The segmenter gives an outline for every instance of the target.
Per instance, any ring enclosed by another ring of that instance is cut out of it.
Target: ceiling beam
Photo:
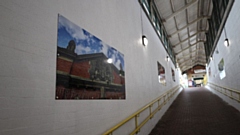
[[[191,65],[187,65],[180,67],[183,71],[183,69],[188,69],[193,67],[197,65],[200,65],[205,66],[205,63],[201,63],[197,62]]]
[[[196,3],[197,2],[199,1],[197,0],[195,0],[189,3],[183,7],[176,11],[172,14],[164,19],[163,18],[163,22],[165,22],[169,19],[175,16],[181,12],[185,10],[189,7]]]
[[[205,64],[203,63],[195,63],[194,65],[184,66],[179,68],[183,71],[181,72],[183,72],[197,65],[200,65],[205,66]]]
[[[185,66],[189,66],[189,65],[193,66],[199,63],[203,64],[203,65],[207,63],[205,62],[199,61],[195,61],[191,63],[180,64],[180,65],[178,66],[183,68]]]
[[[205,66],[201,64],[197,64],[193,66],[189,66],[181,69],[182,72],[184,72],[192,68],[197,65],[203,66]]]
[[[191,44],[189,42],[190,47],[191,46],[195,45],[200,42],[205,42],[205,40],[200,40],[196,42],[197,43]],[[176,48],[176,46],[172,47],[175,48]]]
[[[202,32],[207,32],[204,30],[200,30],[202,31],[199,31],[196,33],[192,35],[178,43],[174,45],[171,46],[175,47],[176,47],[176,46],[181,44],[188,40],[189,39],[193,37]]]
[[[188,58],[191,57],[189,58],[194,57],[204,58],[205,60],[205,54],[197,55],[193,55],[191,52],[190,55],[185,55],[181,57],[180,56],[175,58],[177,58],[177,60],[186,59],[184,58]]]
[[[197,65],[207,66],[206,65],[206,63],[198,62]]]
[[[185,63],[189,61],[197,61],[206,62],[206,60],[204,59],[198,59],[197,55],[196,57],[192,57],[185,61],[181,62],[178,61],[179,64]]]
[[[179,64],[179,68],[180,67],[190,66],[189,65],[189,63],[185,63],[187,64],[182,65],[184,64]],[[192,65],[196,64],[194,63],[196,62],[192,63],[194,62],[190,63]]]
[[[197,44],[201,42],[206,42],[203,40],[199,40],[201,41],[198,41],[195,43],[189,46],[188,47],[183,49],[179,52],[174,55],[177,55],[182,52]]]
[[[188,57],[189,55],[193,55],[191,54],[198,51],[206,51],[203,49],[197,49],[193,51],[192,50],[189,54],[181,56],[184,57]],[[178,57],[178,55],[175,56]],[[204,54],[204,56],[205,56],[205,55]]]
[[[205,57],[193,56],[195,57],[190,57],[189,60],[196,59],[197,58],[199,60],[204,60],[205,62],[206,58]],[[177,58],[178,62],[182,59],[184,59],[184,57],[178,59]],[[186,62],[185,60],[184,62]],[[187,61],[188,61],[188,60],[187,59]]]
[[[196,56],[194,57],[189,58],[189,59],[182,62],[178,61],[178,63],[184,63],[190,61],[191,59],[192,61],[203,61],[203,62],[206,62],[206,60],[205,59],[202,59]],[[199,59],[198,59],[199,58]]]
[[[199,18],[195,20],[190,23],[189,23],[185,26],[180,29],[179,29],[175,32],[170,35],[167,36],[170,37],[180,32],[191,25],[203,19],[206,19],[210,17],[199,17]]]
[[[183,66],[183,64],[185,64],[187,62],[192,63],[199,62],[203,62],[204,63],[205,62],[206,64],[206,61],[198,60],[194,60],[190,59],[181,63],[179,63],[179,66]],[[189,62],[190,61],[192,62]]]
[[[192,51],[188,54],[186,55],[181,56],[183,57],[189,57],[187,56],[192,55],[192,53],[199,51],[197,49],[193,51]],[[178,55],[175,56],[178,57]]]
[[[197,63],[206,64],[206,62],[200,61],[194,61],[191,63],[187,63],[183,65],[180,64],[179,66],[182,67],[190,65],[192,65],[192,66],[196,64]]]

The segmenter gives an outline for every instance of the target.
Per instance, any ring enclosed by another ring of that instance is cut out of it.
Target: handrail
[[[181,86],[179,85],[171,89],[166,92],[159,97],[149,103],[136,112],[131,115],[113,127],[104,133],[102,134],[105,135],[112,135],[113,132],[120,127],[129,121],[135,118],[135,128],[131,133],[130,135],[133,135],[139,132],[142,126],[144,126],[147,121],[153,117],[166,103],[166,102],[170,100],[170,99],[177,91]],[[140,114],[141,113],[149,108],[149,116],[147,116],[139,125],[138,122],[138,118]],[[152,110],[152,106],[156,103],[158,103],[158,107],[153,111]],[[160,102],[163,98],[163,101],[160,105]]]
[[[212,87],[215,86],[215,90],[216,90],[225,95],[231,98],[232,99],[236,100],[236,101],[240,102],[240,91],[234,90],[236,89],[228,88],[223,86],[217,85],[213,83],[207,82],[211,85],[208,86]],[[238,95],[238,98],[233,96],[233,92],[234,93]],[[228,90],[230,93],[230,95],[228,94],[226,90]],[[216,87],[220,88],[222,89],[216,89]]]

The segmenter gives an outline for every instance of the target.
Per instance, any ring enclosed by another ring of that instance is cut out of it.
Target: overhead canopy
[[[154,2],[163,22],[165,28],[168,35],[169,40],[171,43],[174,53],[176,57],[176,61],[181,69],[183,71],[184,71],[196,65],[201,65],[205,66],[206,62],[206,58],[204,46],[204,42],[206,41],[206,34],[205,34],[208,30],[208,20],[211,14],[212,8],[212,4],[211,0],[154,0]]]

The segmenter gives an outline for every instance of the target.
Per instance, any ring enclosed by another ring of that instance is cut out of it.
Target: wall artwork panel
[[[166,85],[165,71],[165,68],[158,62],[157,61],[158,71],[158,79],[159,83],[164,84],[162,85]]]
[[[224,63],[224,59],[222,58],[218,65],[218,67],[220,78],[221,79],[225,78],[226,76]]]
[[[69,99],[76,100],[87,99],[91,100],[102,99],[125,99],[125,84],[124,55],[120,52],[114,48],[108,45],[84,29],[77,25],[73,23],[66,18],[61,15],[58,15],[58,24],[57,47],[56,86],[56,99]]]
[[[175,73],[173,69],[171,67],[172,79],[175,83]]]
[[[211,76],[211,67],[208,68],[208,74],[210,78]]]

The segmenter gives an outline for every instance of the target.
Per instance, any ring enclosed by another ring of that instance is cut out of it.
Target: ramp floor
[[[193,88],[187,88],[182,91],[160,120],[156,125],[149,135],[240,135],[240,112],[225,102],[220,98],[209,91],[203,87],[197,87]]]

